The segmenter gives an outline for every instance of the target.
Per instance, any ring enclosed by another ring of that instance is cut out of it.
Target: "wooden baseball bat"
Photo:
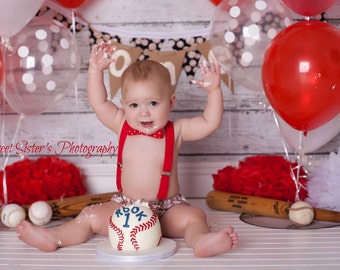
[[[53,213],[53,217],[67,217],[76,216],[81,210],[87,206],[95,204],[103,203],[111,200],[111,199],[115,192],[110,193],[94,194],[85,195],[81,196],[69,197],[61,199],[45,201],[51,206]],[[30,205],[26,205],[22,206],[28,211]]]
[[[213,209],[227,211],[265,216],[271,217],[284,218],[289,218],[289,209],[292,203],[284,201],[254,196],[232,193],[217,191],[213,191],[209,192],[206,198],[206,202],[209,207]],[[332,211],[318,208],[314,208],[314,220],[321,221],[340,223],[340,212]]]

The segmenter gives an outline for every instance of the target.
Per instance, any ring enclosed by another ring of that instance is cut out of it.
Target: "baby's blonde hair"
[[[135,81],[133,82],[139,81],[148,80],[146,79],[158,80],[163,89],[167,91],[172,94],[172,90],[170,74],[168,70],[161,64],[155,61],[151,60],[144,60],[142,61],[137,61],[131,64],[123,73],[121,77],[121,86],[123,93],[126,87],[126,86],[129,81]]]

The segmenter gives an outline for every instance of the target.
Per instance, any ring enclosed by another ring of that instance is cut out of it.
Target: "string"
[[[4,37],[1,38],[2,50],[3,73],[2,84],[2,91],[3,95],[2,108],[2,124],[1,141],[2,145],[5,145],[5,115],[6,95],[6,88],[5,75],[6,69],[5,52],[9,54],[13,53],[13,47],[10,45],[9,40]],[[8,193],[7,180],[6,169],[10,155],[9,151],[6,156],[5,150],[3,153],[3,158],[4,160],[2,170],[3,168],[3,177],[2,181],[3,191],[4,205],[8,204]],[[20,114],[16,127],[13,138],[12,137],[11,145],[14,145],[21,126],[22,121],[25,115],[21,114]]]
[[[7,153],[7,154],[4,161],[3,168],[3,186],[4,204],[6,205],[8,202],[7,183],[6,172],[6,166],[7,166],[10,154],[11,153]],[[24,119],[24,115],[22,114],[20,114],[17,124],[15,132],[11,142],[12,145],[14,145],[16,139],[21,126],[22,120]]]
[[[228,141],[231,141],[232,135],[232,122],[231,111],[229,108],[228,113],[228,130],[229,138],[230,140]]]
[[[74,86],[75,104],[75,108],[77,115],[79,112],[79,103],[78,84],[76,78],[74,81]],[[76,42],[76,16],[75,9],[72,9],[71,13],[72,19],[72,31],[74,42]],[[80,139],[80,134],[79,121],[77,121],[77,116],[76,119],[76,134],[78,142],[78,146],[79,145],[81,144]]]
[[[5,145],[5,139],[4,141],[5,135],[5,104],[6,106],[5,97],[6,93],[5,82],[5,55],[6,46],[5,45],[5,38],[1,37],[1,43],[2,51],[1,49],[2,57],[2,78],[1,82],[2,98],[2,103],[1,114],[2,120],[1,127],[2,125],[1,136],[1,145]],[[5,170],[3,172],[3,182],[2,180],[4,204],[8,204],[7,189],[7,183],[6,179]],[[3,151],[3,160],[5,160],[5,151]]]
[[[299,136],[299,144],[297,156],[297,166],[293,168],[290,165],[290,173],[291,177],[294,182],[296,190],[295,191],[295,202],[300,201],[299,193],[302,186],[299,181],[300,177],[300,172],[302,165],[302,158],[304,157],[304,153],[303,140],[304,136],[303,131],[300,131]],[[284,139],[281,140],[283,146],[284,152],[287,160],[290,160],[288,149]],[[276,126],[278,130],[280,132],[280,128],[277,117],[274,111],[272,110],[271,109],[274,120]],[[296,174],[293,172],[296,171]]]
[[[295,183],[296,187],[296,191],[295,202],[300,201],[299,195],[300,189],[300,185],[299,181],[300,177],[300,170],[302,166],[302,163],[301,163],[304,153],[303,148],[303,136],[304,136],[302,131],[300,131],[299,134],[299,143],[297,159],[298,162],[297,167],[296,178]]]
[[[282,145],[284,150],[285,155],[287,160],[290,160],[289,153],[286,145],[284,140],[281,140]],[[271,110],[274,120],[274,122],[278,130],[279,132],[280,130],[280,128],[277,117],[274,111],[272,110]]]

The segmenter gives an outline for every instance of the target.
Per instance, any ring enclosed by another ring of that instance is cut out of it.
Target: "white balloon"
[[[332,119],[323,125],[315,129],[308,131],[307,136],[304,137],[303,142],[303,149],[305,153],[313,152],[327,143],[335,137],[340,131],[340,113]],[[300,131],[295,129],[288,124],[281,118],[276,114],[280,131],[281,134],[292,148],[297,151],[299,149],[300,141]]]
[[[25,27],[28,23],[35,15],[40,8],[44,1],[45,0],[0,0],[0,36],[6,37],[10,37],[16,34]]]

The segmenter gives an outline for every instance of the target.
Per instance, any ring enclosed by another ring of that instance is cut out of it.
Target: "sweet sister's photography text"
[[[35,142],[30,142],[26,140],[22,140],[15,143],[5,144],[0,144],[0,154],[14,154],[18,155],[41,154],[53,154],[58,156],[63,155],[81,155],[86,157],[87,159],[93,156],[106,156],[113,157],[117,152],[118,146],[113,144],[111,141],[106,144],[98,145],[94,145],[77,142],[73,141],[63,140],[53,143],[48,142],[39,144]]]

